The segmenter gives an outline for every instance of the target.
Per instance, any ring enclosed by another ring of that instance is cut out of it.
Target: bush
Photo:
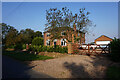
[[[106,75],[107,73],[107,78],[109,78],[109,80],[119,80],[120,78],[120,67],[112,66],[110,67],[108,67],[107,71]]]
[[[47,52],[54,52],[54,50],[53,46],[48,46],[47,48]]]
[[[43,45],[43,38],[39,37],[35,37],[32,41],[32,45]]]
[[[59,52],[60,46],[58,45],[57,44],[54,48],[54,52]]]
[[[22,49],[26,49],[26,44],[23,44],[22,47]]]
[[[113,41],[111,41],[109,45],[110,49],[110,59],[117,62],[120,62],[120,39],[118,39],[114,38]]]
[[[42,52],[43,52],[47,51],[47,46],[42,46]]]
[[[6,48],[9,48],[14,49],[16,45],[12,45],[8,47]]]
[[[58,45],[55,46],[57,47],[50,46],[46,46],[38,45],[40,46],[36,45],[30,45],[29,47],[29,51],[40,52],[45,52],[45,51],[49,52],[53,52],[66,53],[68,52],[68,48],[66,47],[62,47]]]
[[[22,50],[23,48],[22,49],[22,44],[16,44],[15,49],[16,50]]]

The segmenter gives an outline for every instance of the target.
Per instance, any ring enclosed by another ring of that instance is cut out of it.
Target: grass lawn
[[[3,51],[3,53],[2,54],[13,58],[21,61],[27,61],[40,60],[53,59],[53,57],[50,57],[42,55],[29,54],[28,52],[23,52],[9,51]]]
[[[110,78],[112,79],[110,80],[120,80],[120,67],[119,67],[111,66],[113,67],[108,67],[107,72],[107,77]]]

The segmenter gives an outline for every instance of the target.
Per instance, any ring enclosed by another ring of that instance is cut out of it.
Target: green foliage
[[[23,49],[22,44],[17,43],[15,46],[15,50],[22,50]]]
[[[36,45],[32,45],[30,46],[29,47],[29,51],[40,52],[45,52],[45,51],[49,52],[53,52],[66,53],[68,52],[68,48],[66,47],[62,47],[58,45],[55,46],[57,47],[49,46],[44,46],[38,45],[40,46]]]
[[[42,52],[43,52],[47,51],[47,46],[42,46]]]
[[[35,37],[32,41],[32,45],[43,45],[44,41],[43,43],[43,38],[39,37]]]
[[[26,44],[23,44],[22,47],[22,49],[26,49]]]
[[[48,10],[46,10],[46,19],[47,21],[45,30],[49,30],[49,31],[53,36],[50,38],[54,40],[55,39],[60,39],[61,35],[60,33],[63,31],[68,31],[69,33],[68,33],[64,36],[67,36],[66,38],[68,41],[68,34],[69,34],[69,37],[73,32],[73,26],[76,25],[76,29],[85,33],[88,32],[87,26],[89,28],[88,26],[95,26],[91,23],[93,22],[89,20],[89,16],[87,16],[91,13],[89,12],[88,12],[84,9],[86,8],[79,9],[78,13],[72,14],[74,13],[67,8],[68,7],[63,7],[62,10],[58,10],[57,8],[51,8]],[[60,29],[57,29],[58,28]]]
[[[111,41],[109,45],[110,47],[110,58],[111,60],[119,62],[120,60],[120,39],[118,39],[114,38],[113,41]]]
[[[9,48],[14,49],[16,45],[12,45],[8,47],[6,48]]]
[[[30,54],[26,52],[22,52],[8,51],[3,51],[3,55],[5,55],[13,58],[19,60],[23,61],[27,61],[40,60],[53,59],[53,57],[51,57],[40,55]]]
[[[15,39],[18,34],[18,31],[15,29],[11,29],[10,32],[7,33],[5,37],[5,45],[8,47],[12,45],[15,45],[16,43],[16,39]]]
[[[34,30],[30,29],[24,29],[26,30],[21,30],[19,35],[22,35],[22,42],[25,44],[30,44],[31,43],[33,38],[34,38],[34,32],[35,34]]]
[[[18,30],[13,27],[4,23],[1,23],[0,26],[2,26],[2,44],[4,45],[4,49],[7,48],[11,48],[22,49],[22,47],[24,47],[20,45],[27,44],[31,44],[32,40],[36,37],[42,37],[42,32],[38,31],[34,32],[34,30],[30,29],[21,30],[20,32],[16,31]],[[25,48],[26,47],[23,48],[24,50]],[[36,42],[38,42],[37,40]]]
[[[113,67],[108,67],[107,71],[106,75],[107,73],[107,78],[109,78],[111,80],[119,80],[120,78],[120,67],[119,67],[111,66]]]
[[[42,34],[42,32],[38,31],[37,30],[34,34],[34,37],[43,37]]]
[[[2,39],[4,40],[6,36],[10,31],[15,29],[15,28],[11,26],[4,23],[1,23],[0,26],[2,26]]]

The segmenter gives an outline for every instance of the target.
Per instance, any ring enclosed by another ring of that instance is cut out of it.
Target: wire
[[[16,9],[17,11],[19,7],[20,8],[23,4],[23,2],[19,2],[21,3],[15,8],[5,17],[6,19],[11,15],[14,13],[15,13]]]

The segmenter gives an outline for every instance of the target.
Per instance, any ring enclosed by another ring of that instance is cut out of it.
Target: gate
[[[109,47],[108,45],[98,45],[84,44],[80,44],[74,43],[73,46],[73,52],[74,54],[87,55],[96,55],[100,54],[109,53],[110,52]]]

